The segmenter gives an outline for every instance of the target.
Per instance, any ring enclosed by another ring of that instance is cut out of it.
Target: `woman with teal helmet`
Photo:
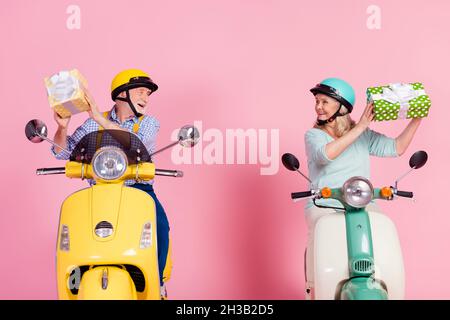
[[[328,96],[336,100],[343,106],[347,109],[347,113],[341,114],[341,108],[338,109],[332,117],[326,120],[319,120],[318,118],[317,125],[323,125],[328,122],[332,122],[336,117],[351,113],[353,109],[353,107],[355,100],[355,93],[353,89],[350,84],[343,80],[338,78],[327,78],[310,90],[314,95],[320,93]]]
[[[332,188],[340,188],[350,177],[361,176],[370,180],[370,156],[387,157],[397,157],[404,153],[412,140],[421,120],[420,118],[412,119],[400,135],[396,138],[391,138],[370,129],[369,125],[374,118],[373,106],[372,102],[367,104],[358,122],[353,121],[350,116],[355,104],[355,92],[350,84],[340,78],[327,78],[310,90],[315,98],[315,109],[317,116],[314,126],[305,133],[305,144],[311,189],[317,190],[326,186]],[[320,218],[326,215],[335,214],[338,208],[342,207],[339,201],[328,199],[320,199],[315,201],[320,207],[315,206],[312,200],[308,201],[305,207],[305,216],[308,227],[308,238],[306,258],[306,287],[307,299],[314,291],[314,257],[313,253],[315,225]],[[365,208],[369,211],[380,211],[377,205],[373,202]]]

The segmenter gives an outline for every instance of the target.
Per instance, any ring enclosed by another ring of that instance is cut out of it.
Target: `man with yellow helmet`
[[[72,135],[68,135],[67,131],[70,118],[61,118],[55,111],[54,118],[59,126],[55,134],[54,141],[66,150],[56,147],[52,147],[52,152],[57,159],[69,159],[70,153],[78,142],[88,133],[104,129],[113,129],[134,132],[142,141],[150,153],[155,151],[156,137],[160,126],[158,120],[152,116],[144,115],[147,107],[150,95],[157,90],[158,86],[154,83],[147,73],[137,69],[128,69],[117,74],[111,82],[111,97],[115,104],[109,112],[100,113],[98,107],[90,94],[86,92],[86,98],[90,105],[89,117],[81,126],[76,129]],[[147,192],[155,200],[157,220],[157,236],[158,258],[161,286],[165,285],[163,280],[167,280],[171,270],[164,270],[166,265],[169,247],[169,225],[167,216],[153,189],[153,180],[137,183],[133,180],[128,180],[124,184]],[[90,185],[96,182],[89,181]],[[171,268],[170,264],[167,269]]]
[[[158,87],[145,72],[137,69],[132,69],[123,71],[116,75],[111,84],[111,96],[113,101],[118,100],[128,103],[129,107],[136,117],[142,116],[142,113],[139,113],[131,99],[130,90],[137,88],[146,88],[151,91],[149,91],[149,95],[154,92],[158,89]],[[125,97],[122,96],[125,94]]]

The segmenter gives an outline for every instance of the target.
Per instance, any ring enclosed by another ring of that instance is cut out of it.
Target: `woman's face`
[[[316,103],[315,106],[315,110],[317,114],[317,118],[320,120],[327,120],[337,112],[340,106],[340,103],[336,100],[335,99],[323,94],[319,93],[315,95],[315,99]]]

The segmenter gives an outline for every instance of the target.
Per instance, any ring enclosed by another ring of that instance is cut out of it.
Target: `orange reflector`
[[[332,193],[331,189],[327,187],[321,189],[321,194],[323,198],[327,198],[331,197]]]
[[[391,198],[393,193],[392,192],[391,188],[389,187],[383,187],[380,191],[381,196],[384,198]]]

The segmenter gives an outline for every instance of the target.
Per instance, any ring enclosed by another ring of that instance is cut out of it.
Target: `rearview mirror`
[[[296,171],[299,169],[300,163],[299,165],[299,161],[293,154],[287,153],[286,153],[282,155],[282,161],[283,165],[289,170],[292,171]]]
[[[184,147],[192,147],[196,145],[198,143],[200,136],[198,129],[194,126],[190,125],[185,125],[179,130],[178,137],[179,144],[183,146]]]
[[[47,138],[48,131],[47,127],[43,121],[37,119],[33,119],[28,122],[25,128],[25,134],[28,140],[34,143],[39,143],[45,140],[46,136]]]
[[[427,161],[428,157],[427,153],[424,151],[416,151],[411,157],[409,161],[409,166],[413,169],[418,169],[425,165]]]

